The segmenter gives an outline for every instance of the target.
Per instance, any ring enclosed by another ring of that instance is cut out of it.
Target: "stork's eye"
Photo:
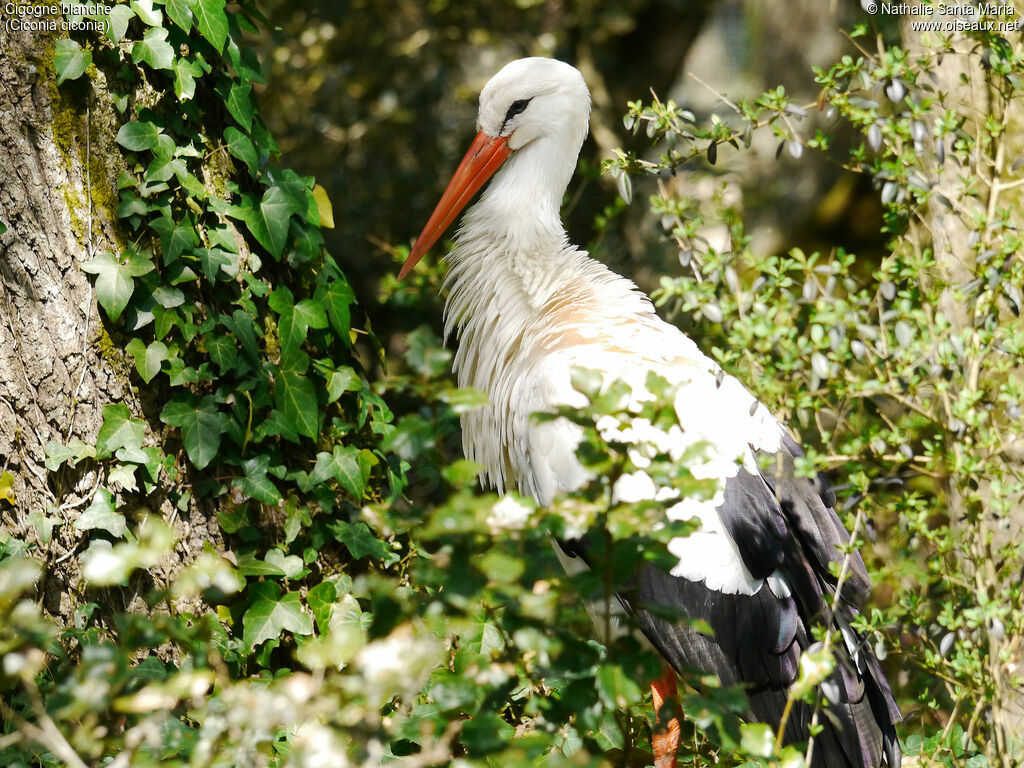
[[[506,123],[515,116],[523,112],[528,105],[531,99],[521,99],[513,102],[510,106],[506,114],[504,121]]]

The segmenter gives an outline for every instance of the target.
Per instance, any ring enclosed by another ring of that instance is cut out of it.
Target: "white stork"
[[[849,536],[832,508],[836,499],[827,485],[793,475],[794,458],[801,450],[782,426],[736,379],[726,375],[687,336],[658,317],[650,300],[636,286],[568,243],[559,207],[589,128],[590,96],[582,75],[568,64],[540,57],[509,62],[481,91],[476,136],[399,274],[405,277],[489,178],[494,180],[461,222],[446,281],[445,332],[457,331],[460,341],[453,365],[460,385],[485,391],[490,405],[462,416],[465,454],[484,467],[485,481],[500,491],[513,486],[546,505],[560,492],[576,490],[590,478],[575,456],[582,430],[564,419],[538,423],[530,415],[583,404],[569,377],[574,366],[601,371],[608,380],[622,379],[642,398],[648,371],[679,385],[674,404],[682,430],[652,435],[650,423],[598,424],[624,442],[652,440],[674,456],[696,441],[707,441],[712,454],[693,474],[718,478],[720,491],[709,502],[685,498],[667,509],[668,519],[699,519],[701,529],[668,545],[678,563],[668,573],[645,565],[620,599],[642,632],[674,670],[697,669],[748,689],[749,717],[777,727],[803,651],[811,644],[811,626],[826,619],[837,584],[829,563],[841,562]],[[833,625],[840,641],[836,669],[822,687],[829,701],[812,762],[821,768],[899,766],[901,757],[893,723],[902,719],[884,675],[866,642],[851,630],[849,620],[867,595],[870,584],[861,558],[854,554]],[[654,496],[654,483],[641,471],[621,479],[613,491],[625,502]],[[786,742],[807,740],[812,708],[799,703],[786,724]],[[656,764],[673,766],[678,724],[655,743]],[[686,623],[666,621],[667,610],[705,621],[715,634],[702,634]],[[676,689],[672,670],[653,686],[656,706]],[[560,543],[566,555],[588,560],[585,539]],[[758,454],[774,454],[779,471],[759,470]]]

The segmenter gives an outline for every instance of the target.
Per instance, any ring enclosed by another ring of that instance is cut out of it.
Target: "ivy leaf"
[[[151,27],[161,27],[163,23],[163,16],[161,11],[153,8],[153,0],[131,0],[130,5],[131,10],[135,12],[143,23]]]
[[[196,251],[201,263],[204,275],[210,283],[214,283],[222,270],[229,277],[237,274],[237,267],[235,259],[232,255],[219,248],[203,248]]]
[[[324,372],[328,397],[328,402],[335,402],[345,391],[359,391],[362,387],[362,381],[358,375],[351,367],[344,366],[337,369],[331,369]]]
[[[43,512],[39,510],[35,510],[27,516],[26,522],[35,527],[41,543],[48,545],[52,538],[52,531],[57,524],[62,522],[60,518],[56,516],[52,517],[48,516]],[[0,485],[2,485],[2,479],[0,479]],[[53,508],[46,510],[50,512]]]
[[[292,579],[299,578],[305,573],[309,573],[304,569],[302,558],[296,555],[285,555],[281,549],[275,547],[267,552],[265,558],[266,562],[279,567],[286,579]]]
[[[325,188],[317,183],[312,190],[312,194],[317,206],[319,217],[319,226],[333,230],[334,226],[333,208]]]
[[[269,562],[258,558],[253,554],[246,554],[237,558],[237,571],[240,576],[285,576],[284,572],[279,564]]]
[[[387,543],[377,538],[367,524],[362,522],[350,523],[341,520],[330,523],[329,528],[336,539],[346,546],[354,559],[360,559],[367,556],[388,566],[400,560],[399,555],[391,550]]]
[[[130,19],[136,15],[128,5],[116,5],[110,8],[110,13],[105,16],[108,21],[107,28],[107,34],[112,43],[116,44],[120,42],[126,33]]]
[[[198,469],[204,469],[213,459],[219,450],[223,428],[223,419],[217,408],[213,397],[208,395],[197,404],[194,397],[178,398],[168,403],[160,414],[160,418],[164,423],[181,428],[184,446],[189,458]]]
[[[104,405],[102,412],[104,421],[97,435],[96,450],[96,457],[102,459],[111,455],[118,449],[123,447],[140,448],[145,432],[144,421],[132,419],[128,407],[122,403]]]
[[[276,257],[280,257],[287,239],[290,218],[293,214],[301,212],[301,208],[282,188],[274,186],[265,193],[260,206],[260,211],[265,224],[270,244],[269,250]]]
[[[92,62],[92,52],[82,50],[78,42],[70,39],[60,39],[55,43],[54,68],[57,75],[57,86],[61,85],[65,80],[74,80],[80,77]]]
[[[210,42],[219,53],[223,52],[228,33],[228,23],[225,11],[225,0],[195,0],[194,11],[200,34]]]
[[[117,142],[126,148],[133,151],[152,150],[157,149],[159,142],[160,130],[153,123],[146,121],[134,121],[122,125],[116,136]]]
[[[157,70],[169,70],[173,68],[174,56],[174,48],[167,42],[168,30],[161,27],[153,27],[146,31],[143,40],[135,42],[132,49],[132,59],[136,64],[145,63]]]
[[[308,299],[295,304],[291,292],[286,288],[279,288],[272,293],[269,302],[270,307],[279,314],[278,330],[284,357],[289,357],[297,353],[307,336],[308,328],[326,328],[327,320],[323,307],[318,301]]]
[[[153,220],[149,226],[161,236],[162,263],[166,266],[177,260],[182,253],[195,247],[198,243],[197,233],[190,217],[183,221],[175,222],[170,216],[165,214],[160,218]]]
[[[252,128],[253,116],[253,108],[250,96],[252,88],[251,84],[237,81],[232,84],[225,104],[229,112],[238,123],[245,128],[246,132],[250,132]]]
[[[88,530],[101,529],[118,538],[123,537],[127,531],[127,525],[124,516],[119,514],[115,511],[114,496],[110,491],[104,488],[99,488],[96,492],[92,503],[73,524],[77,530]]]
[[[164,7],[169,18],[180,28],[187,34],[191,29],[193,21],[193,15],[191,9],[189,0],[166,0]]]
[[[318,484],[332,477],[358,501],[362,498],[365,488],[364,476],[358,461],[359,448],[351,446],[341,446],[335,445],[332,453],[320,452],[317,456],[317,462],[310,476],[311,483]]]
[[[243,642],[250,651],[265,641],[278,638],[284,630],[299,635],[313,635],[312,619],[303,611],[299,594],[295,591],[281,595],[278,586],[270,581],[253,585],[250,606],[243,616]]]
[[[326,308],[329,320],[336,334],[348,344],[350,340],[350,306],[355,300],[355,295],[347,281],[340,279],[319,286],[315,294],[317,299]]]
[[[72,438],[67,446],[61,444],[54,441],[49,442],[44,448],[45,458],[45,465],[49,471],[57,471],[63,463],[68,462],[73,466],[84,458],[93,458],[96,454],[95,447],[85,444],[78,438]]]
[[[275,399],[278,407],[288,424],[299,434],[315,439],[319,432],[318,408],[315,388],[312,381],[302,374],[293,371],[281,370],[275,380]]]
[[[125,490],[132,491],[137,491],[137,485],[135,476],[135,472],[138,467],[134,464],[118,464],[108,473],[108,482],[116,485]]]
[[[307,591],[306,597],[307,603],[312,611],[321,635],[329,630],[329,622],[334,608],[334,604],[338,598],[338,592],[335,583],[331,581],[322,581]]]
[[[235,340],[225,335],[214,336],[208,335],[205,339],[205,345],[211,360],[218,366],[221,374],[233,368],[237,361],[237,349]]]
[[[203,69],[199,62],[186,59],[182,57],[175,60],[172,66],[175,76],[174,92],[180,101],[185,101],[194,97],[195,91],[195,79],[202,76]]]
[[[251,174],[255,175],[257,170],[258,158],[256,150],[251,140],[237,128],[230,126],[224,131],[225,146],[230,154],[245,163]]]
[[[292,215],[303,210],[301,205],[287,192],[276,186],[270,188],[264,195],[258,209],[250,197],[244,195],[242,205],[230,206],[227,210],[228,214],[245,222],[252,234],[261,245],[277,259],[281,257],[286,242]]]
[[[243,466],[246,475],[239,480],[239,489],[248,497],[267,504],[276,504],[281,498],[280,492],[274,484],[267,476],[269,457],[264,454],[244,461]]]
[[[135,359],[135,367],[143,381],[147,384],[160,372],[162,362],[170,357],[167,346],[159,341],[154,341],[147,346],[140,338],[135,337],[127,344],[126,349]]]
[[[219,318],[241,344],[242,348],[256,365],[260,357],[260,348],[252,316],[242,309],[236,309],[231,316],[223,315]]]
[[[152,271],[153,265],[149,260],[138,254],[129,253],[125,262],[121,263],[108,251],[104,251],[81,266],[82,270],[88,273],[97,275],[95,286],[97,299],[113,322],[120,317],[134,290],[134,278]]]

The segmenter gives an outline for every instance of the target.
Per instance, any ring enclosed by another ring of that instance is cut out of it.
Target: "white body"
[[[484,467],[485,482],[500,491],[511,486],[547,505],[558,492],[578,489],[588,478],[575,455],[581,436],[579,427],[565,420],[537,423],[532,414],[585,403],[569,381],[574,366],[602,371],[607,381],[622,379],[632,387],[635,399],[649,398],[643,384],[651,371],[680,386],[675,406],[684,430],[656,434],[646,423],[600,425],[607,432],[629,429],[627,442],[656,442],[677,456],[694,442],[705,441],[713,447],[706,465],[692,468],[695,474],[726,480],[745,466],[756,472],[752,450],[778,451],[783,427],[733,378],[725,375],[681,331],[659,319],[649,298],[630,282],[569,244],[559,214],[559,203],[575,165],[587,124],[573,126],[589,113],[577,106],[563,111],[571,124],[532,138],[514,152],[464,218],[450,259],[445,312],[445,335],[458,331],[459,343],[454,365],[460,386],[477,388],[487,394],[490,405],[462,417],[466,456]],[[669,549],[681,560],[673,575],[701,579],[714,589],[751,594],[764,583],[749,576],[715,512],[716,500],[703,502],[686,499],[668,510],[669,519],[701,518],[703,530],[672,542]],[[576,92],[561,85],[557,96],[590,100],[582,79],[573,67],[549,60],[526,59],[511,63],[490,81],[481,95],[480,128],[498,135],[502,110],[489,110],[489,95],[524,77],[521,70],[536,65],[579,84]],[[615,493],[625,501],[652,497],[656,490],[650,478],[639,472],[621,479]],[[518,140],[518,129],[512,133],[509,146]],[[544,104],[547,115],[559,105]]]

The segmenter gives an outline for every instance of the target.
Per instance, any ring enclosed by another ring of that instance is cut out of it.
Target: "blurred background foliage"
[[[1006,127],[1015,122],[1022,64],[1018,42],[979,34],[908,54],[895,19],[870,19],[851,4],[663,0],[608,2],[356,2],[295,4],[262,2],[269,24],[245,39],[258,51],[267,83],[257,83],[258,113],[282,151],[274,163],[317,178],[333,204],[334,229],[321,229],[327,250],[300,275],[267,268],[302,297],[324,264],[336,264],[354,290],[352,404],[373,404],[372,432],[317,434],[315,450],[355,443],[385,459],[336,510],[306,500],[306,483],[321,472],[297,460],[273,477],[285,506],[206,486],[225,533],[225,551],[208,544],[187,569],[155,582],[147,574],[174,538],[155,518],[137,518],[124,540],[87,557],[73,626],[55,626],[30,598],[44,587],[31,545],[5,543],[0,562],[0,649],[3,653],[0,762],[12,765],[491,765],[648,765],[651,718],[646,684],[658,662],[630,636],[598,643],[578,595],[610,602],[618,579],[649,553],[650,507],[611,504],[601,480],[551,510],[481,492],[462,453],[457,416],[480,398],[453,388],[450,352],[439,335],[444,267],[436,253],[402,285],[393,277],[472,135],[478,89],[505,61],[524,55],[556,55],[582,68],[594,94],[593,127],[565,207],[571,238],[654,294],[662,310],[799,432],[809,452],[806,468],[829,471],[850,524],[861,511],[860,542],[875,582],[875,598],[861,625],[885,663],[907,720],[900,730],[907,752],[922,765],[1010,767],[1019,761],[1020,556],[1020,466],[1006,449],[1020,439],[1020,262]],[[694,677],[683,700],[685,765],[801,765],[798,753],[774,751],[770,733],[737,723],[742,696]],[[547,542],[570,525],[603,531],[612,579],[564,575]],[[967,274],[952,274],[932,246],[941,228],[931,211],[942,204],[963,229]],[[588,456],[604,468],[625,466],[623,446],[603,445],[591,429]],[[150,614],[114,610],[106,598],[125,585],[146,596]],[[978,80],[966,97],[945,86],[962,74],[941,69],[952,59]],[[665,482],[699,493],[683,467],[665,468]],[[594,403],[578,417],[584,425],[616,406],[594,394]],[[266,352],[274,345],[276,317],[267,310]],[[1006,193],[986,196],[972,185],[971,175]]]
[[[586,245],[594,255],[651,289],[670,264],[642,205],[624,209],[612,179],[599,175],[600,162],[617,148],[640,149],[645,142],[621,127],[626,102],[655,93],[676,99],[704,118],[723,106],[720,94],[752,93],[783,82],[796,99],[810,103],[818,96],[811,67],[830,63],[845,44],[837,30],[847,12],[816,3],[744,3],[737,0],[628,0],[621,2],[518,2],[483,4],[437,2],[349,2],[315,5],[268,2],[267,13],[276,30],[258,40],[268,71],[268,85],[260,92],[267,120],[290,166],[318,177],[339,209],[349,212],[326,237],[331,250],[344,265],[382,338],[391,336],[394,314],[375,303],[376,285],[400,263],[395,253],[413,240],[474,133],[476,99],[482,85],[505,61],[528,55],[554,56],[574,63],[584,73],[593,94],[592,129],[563,212],[573,241]],[[744,218],[759,247],[767,249],[794,243],[810,250],[827,242],[845,242],[870,252],[878,250],[880,209],[867,183],[817,155],[804,157],[798,177],[773,159],[774,143],[758,141],[758,151],[723,160],[710,175],[683,175],[677,183],[697,186],[686,192],[706,199],[724,178],[733,194],[742,195]],[[438,327],[439,312],[432,305],[415,316]]]

